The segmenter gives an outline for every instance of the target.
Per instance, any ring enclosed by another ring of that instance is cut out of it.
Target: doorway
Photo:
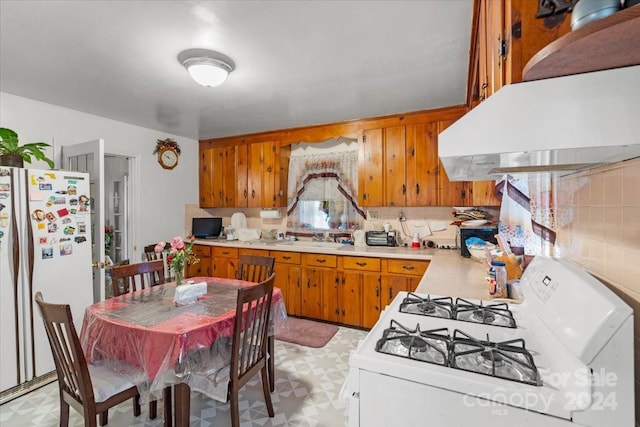
[[[129,200],[131,192],[131,158],[117,155],[105,154],[104,159],[104,184],[105,192],[104,198],[105,208],[105,258],[110,259],[112,264],[124,263],[130,259],[132,252],[132,242],[130,228],[131,209]]]

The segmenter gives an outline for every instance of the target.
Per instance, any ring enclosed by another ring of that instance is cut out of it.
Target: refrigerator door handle
[[[10,176],[10,185],[12,198],[11,203],[11,226],[12,234],[12,258],[11,263],[13,267],[12,275],[13,277],[14,319],[15,330],[14,331],[18,344],[16,347],[16,358],[17,364],[16,368],[17,384],[21,384],[23,382],[20,365],[21,360],[20,331],[20,310],[18,309],[20,305],[20,298],[19,294],[20,290],[18,285],[20,262],[20,242],[19,237],[17,216],[18,212],[17,205],[17,196],[15,182],[15,176],[16,170],[14,169]]]

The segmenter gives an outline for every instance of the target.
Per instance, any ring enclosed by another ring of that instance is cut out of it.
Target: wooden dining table
[[[169,283],[131,292],[86,307],[80,338],[83,350],[89,363],[107,365],[116,372],[130,376],[131,382],[137,385],[143,402],[160,398],[166,386],[174,386],[174,411],[176,427],[185,427],[189,425],[190,401],[192,372],[222,368],[211,364],[220,364],[224,356],[218,352],[214,343],[232,339],[238,288],[255,285],[247,281],[209,277],[197,277],[189,279],[195,283],[207,283],[207,292],[194,303],[184,305],[174,304],[175,283]],[[273,356],[274,328],[286,320],[286,311],[280,289],[274,288],[272,303],[270,336],[269,341],[270,355]],[[273,357],[270,357],[270,382],[273,386]],[[170,420],[165,420],[165,425],[170,425]]]

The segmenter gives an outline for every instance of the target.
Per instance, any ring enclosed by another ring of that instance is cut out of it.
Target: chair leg
[[[164,410],[164,427],[172,427],[173,423],[172,412],[172,389],[170,385],[163,390]]]
[[[60,400],[60,421],[59,426],[62,427],[68,427],[69,423],[69,406],[61,397]]]
[[[275,339],[274,335],[268,336],[268,350],[267,348],[268,354],[269,386],[272,393],[275,389]]]
[[[240,427],[239,418],[239,413],[238,394],[238,390],[233,387],[230,398],[230,409],[231,421],[232,427]]]
[[[104,410],[106,411],[100,413],[99,416],[99,422],[100,426],[105,426],[108,422],[108,410]]]
[[[268,382],[267,368],[266,366],[261,369],[262,378],[263,392],[265,398],[265,402],[267,407],[268,413],[270,417],[274,417],[274,412],[270,392],[268,388],[269,387]]]
[[[138,417],[141,413],[140,401],[140,397],[138,393],[133,399],[133,412],[134,416]]]
[[[155,400],[149,402],[149,418],[152,419],[152,420],[157,418],[157,401]]]

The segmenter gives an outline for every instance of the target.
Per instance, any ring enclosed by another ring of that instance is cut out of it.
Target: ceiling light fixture
[[[209,87],[214,87],[223,83],[226,79],[229,73],[235,69],[235,63],[228,57],[218,52],[206,49],[188,49],[178,54],[178,60],[187,70],[193,79],[201,85]]]

